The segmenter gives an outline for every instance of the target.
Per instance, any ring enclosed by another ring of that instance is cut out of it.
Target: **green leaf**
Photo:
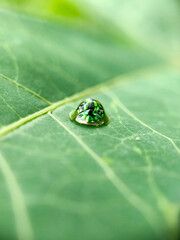
[[[6,125],[41,109],[51,104],[95,85],[99,83],[103,83],[124,73],[158,63],[164,61],[153,54],[143,50],[133,44],[128,44],[116,42],[112,37],[106,33],[97,31],[96,29],[92,30],[81,29],[80,26],[70,26],[64,23],[59,26],[21,16],[5,11],[1,11],[0,19],[1,29],[1,43],[0,47],[1,51],[0,66],[1,87],[0,92],[1,95],[0,100],[1,106],[0,125]],[[16,31],[9,31],[9,29],[16,29]]]
[[[139,239],[156,240],[165,239],[178,239],[180,193],[179,189],[180,175],[180,127],[179,76],[179,71],[154,53],[140,47],[125,36],[117,37],[110,31],[99,30],[94,27],[64,23],[54,24],[5,11],[0,11],[0,47],[1,51],[0,62],[0,165],[0,194],[4,197],[0,199],[0,238],[10,240],[40,240],[59,239],[68,240],[72,239],[101,240],[124,239],[128,240]],[[70,121],[69,112],[76,108],[79,102],[85,97],[92,97],[99,100],[103,105],[111,121],[108,126],[94,127],[82,126]]]

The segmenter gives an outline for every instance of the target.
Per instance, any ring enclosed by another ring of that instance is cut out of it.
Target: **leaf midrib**
[[[38,111],[8,125],[0,130],[0,137],[1,137],[20,127],[28,122],[32,121],[32,120],[41,116],[49,112],[51,112],[57,108],[61,106],[74,101],[91,95],[100,92],[104,89],[108,87],[111,88],[117,85],[118,85],[120,81],[122,84],[136,79],[132,79],[138,76],[141,76],[149,74],[153,72],[152,70],[155,69],[162,69],[166,68],[166,64],[161,64],[157,65],[151,65],[147,67],[134,70],[117,76],[111,79],[105,83],[98,84],[90,88],[84,90],[69,97],[63,99],[54,103],[49,103],[50,106],[49,106]],[[43,97],[42,97],[36,93],[24,86],[24,85],[20,84],[19,87],[20,87],[42,100]],[[10,79],[12,83],[16,84],[16,81]],[[9,80],[8,78],[8,77],[3,79]],[[0,72],[0,76],[2,75]]]

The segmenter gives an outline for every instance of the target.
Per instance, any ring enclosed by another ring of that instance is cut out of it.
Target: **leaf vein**
[[[5,159],[1,153],[0,155],[0,167],[5,179],[8,186],[9,191],[12,203],[12,207],[14,212],[16,224],[17,232],[18,236],[18,240],[32,240],[34,239],[32,227],[30,221],[25,203],[24,197],[20,187],[15,176],[14,175],[10,167]]]
[[[137,122],[144,126],[145,127],[149,129],[156,134],[168,140],[173,146],[180,155],[180,150],[176,144],[173,139],[167,136],[152,128],[152,127],[145,123],[141,120],[128,109],[116,96],[112,96],[112,95],[108,93],[104,93],[108,96],[113,100],[114,100],[121,110],[122,110],[133,119]]]
[[[13,123],[12,123],[0,130],[0,137],[12,131],[30,121],[45,114],[50,111],[52,111],[57,108],[63,105],[74,101],[79,99],[102,91],[108,87],[113,87],[117,85],[121,81],[122,84],[131,81],[132,79],[133,81],[135,76],[143,75],[149,73],[149,70],[151,73],[153,68],[155,68],[156,69],[160,67],[160,68],[164,68],[166,66],[162,65],[158,66],[150,66],[145,69],[142,69],[134,70],[130,72],[119,75],[105,83],[101,83],[82,91],[64,99],[51,104],[47,107],[39,111],[25,117]],[[16,83],[14,80],[8,78],[7,80],[12,81]],[[7,77],[5,76],[0,73],[0,76]]]
[[[8,77],[1,73],[0,72],[0,77],[2,77],[4,79],[9,81],[17,86],[22,88],[33,95],[45,102],[49,105],[53,104],[52,103],[43,97],[41,96],[37,93],[23,85],[15,80],[12,79]]]
[[[80,138],[66,126],[57,118],[52,113],[48,112],[48,114],[72,136],[83,148],[95,161],[104,172],[106,176],[118,191],[121,194],[126,198],[129,203],[141,213],[150,225],[154,231],[156,233],[157,233],[156,220],[156,214],[151,206],[145,202],[129,188],[128,187],[115,173],[102,159],[102,158],[93,151],[87,144],[83,142],[81,138]]]

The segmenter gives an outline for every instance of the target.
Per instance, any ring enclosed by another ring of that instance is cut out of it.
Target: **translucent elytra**
[[[109,119],[106,114],[102,105],[98,100],[92,99],[86,99],[80,103],[76,110],[70,113],[70,119],[75,121],[81,124],[89,125],[93,125],[98,126],[104,124],[108,125],[107,124],[109,123]]]

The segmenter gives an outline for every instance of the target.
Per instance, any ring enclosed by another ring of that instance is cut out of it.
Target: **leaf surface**
[[[0,72],[0,120],[1,124],[0,137],[0,187],[1,201],[0,208],[1,214],[0,235],[2,239],[35,240],[61,239],[66,240],[74,239],[99,240],[121,239],[133,240],[135,235],[137,239],[157,240],[162,239],[178,239],[180,193],[179,189],[180,175],[180,113],[176,110],[180,108],[179,96],[179,70],[167,64],[162,58],[130,42],[126,43],[123,39],[116,39],[109,33],[95,29],[87,29],[76,25],[54,24],[36,20],[6,11],[1,11],[0,18],[1,43]],[[69,113],[84,97],[92,97],[101,101],[111,121],[109,125],[97,128],[79,125],[69,120]]]

